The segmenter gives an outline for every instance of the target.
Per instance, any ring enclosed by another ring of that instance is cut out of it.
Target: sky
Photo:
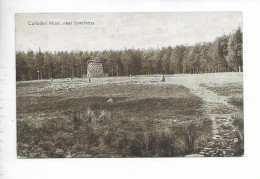
[[[213,41],[216,37],[233,32],[239,27],[242,27],[242,12],[166,12],[156,13],[152,12],[150,13],[52,13],[40,14],[36,13],[16,14],[16,51],[25,51],[32,50],[36,51],[40,49],[43,51],[64,51],[81,50],[85,51],[118,49],[133,48],[157,48],[180,45],[192,45],[196,43]],[[44,25],[31,25],[36,22],[46,24]],[[75,22],[87,22],[84,24],[75,24]],[[59,22],[55,25],[49,24],[51,22]],[[69,26],[67,22],[72,22]]]

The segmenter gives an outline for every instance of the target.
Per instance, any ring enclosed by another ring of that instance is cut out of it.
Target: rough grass
[[[232,117],[233,121],[233,125],[237,127],[238,130],[236,132],[233,137],[237,139],[238,139],[236,143],[232,144],[235,146],[233,146],[234,150],[234,154],[235,156],[239,156],[244,155],[244,121],[243,114],[240,113],[240,114],[233,115]]]
[[[238,110],[232,112],[231,118],[236,129],[232,137],[233,139],[237,139],[237,142],[233,142],[233,147],[232,147],[234,154],[234,156],[239,156],[244,155],[244,127],[243,106],[243,84],[239,83],[229,83],[225,84],[215,84],[207,85],[203,84],[202,86],[211,90],[217,94],[223,96],[227,96],[228,98],[227,102],[232,105],[236,107]],[[221,113],[225,114],[226,113],[230,113],[231,111],[230,107],[225,106],[218,109]]]
[[[227,96],[228,98],[228,103],[233,105],[243,110],[243,84],[239,83],[228,83],[226,84],[218,84],[206,85],[204,84],[200,85],[212,91],[221,96]]]
[[[141,84],[129,83],[101,84],[97,84],[79,83],[78,87],[76,86],[76,82],[68,84],[69,88],[73,86],[75,87],[75,89],[67,90],[68,89],[55,90],[51,90],[50,83],[42,82],[43,83],[32,82],[32,86],[29,82],[27,87],[22,83],[17,84],[17,111],[18,117],[23,114],[28,113],[32,114],[36,112],[47,113],[52,111],[72,109],[78,109],[81,107],[90,106],[88,105],[97,106],[101,106],[105,108],[107,99],[111,98],[115,101],[114,105],[118,105],[125,104],[130,105],[132,101],[136,105],[135,101],[140,100],[141,103],[147,103],[141,99],[150,99],[154,98],[161,99],[161,103],[163,103],[163,99],[168,99],[177,100],[175,106],[178,107],[178,101],[182,100],[184,104],[186,99],[188,101],[193,105],[195,101],[192,99],[199,99],[190,93],[188,89],[182,86],[179,86],[167,84]],[[57,85],[61,86],[64,84],[59,82]],[[38,88],[36,84],[42,87]],[[174,101],[170,103],[174,105]],[[166,102],[164,106],[168,105]]]
[[[48,119],[40,121],[28,120],[18,121],[17,130],[18,128],[18,156],[24,158],[37,158],[54,157],[58,158],[67,157],[166,157],[183,156],[197,151],[206,145],[209,139],[211,121],[207,118],[189,119],[181,122],[173,121],[160,121],[153,119],[141,119],[129,117],[117,118],[114,113],[110,110],[95,111],[87,109],[72,113],[70,117],[66,119]]]
[[[233,105],[237,107],[242,109],[243,111],[244,106],[243,97],[241,96],[236,96],[234,97],[230,97],[228,101],[228,103]]]
[[[27,158],[62,157],[169,157],[186,155],[198,151],[206,145],[211,136],[211,121],[204,116],[202,107],[203,101],[198,97],[192,95],[188,89],[182,86],[161,83],[149,84],[122,83],[92,84],[80,82],[77,87],[75,82],[69,82],[66,88],[60,87],[65,84],[54,84],[59,87],[52,90],[51,83],[42,81],[44,82],[17,83],[17,149],[18,157]],[[111,104],[106,103],[110,97],[115,101]]]

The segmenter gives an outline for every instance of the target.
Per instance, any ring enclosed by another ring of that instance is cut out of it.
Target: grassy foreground
[[[188,89],[182,86],[162,83],[149,83],[145,84],[135,83],[121,83],[89,84],[83,81],[75,82],[57,82],[54,86],[46,81],[17,83],[17,149],[18,157],[25,158],[68,157],[158,157],[183,156],[198,151],[206,145],[211,137],[211,120],[204,116],[202,106],[203,102],[199,97],[192,95]],[[106,103],[109,98],[113,98],[113,103]],[[69,88],[63,88],[64,84],[68,84]]]

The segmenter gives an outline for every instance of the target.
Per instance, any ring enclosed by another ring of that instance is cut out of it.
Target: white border
[[[183,178],[218,179],[222,178],[251,179],[260,177],[259,166],[260,157],[259,132],[260,123],[259,110],[259,87],[258,70],[260,65],[259,50],[260,33],[259,22],[260,13],[258,1],[247,1],[223,0],[219,1],[193,0],[188,1],[166,0],[161,1],[157,0],[134,0],[130,1],[122,0],[97,0],[93,1],[79,0],[72,0],[68,1],[62,0],[2,0],[0,6],[0,69],[1,87],[0,91],[1,99],[1,106],[5,107],[0,111],[4,118],[0,118],[1,122],[1,160],[0,169],[1,177],[7,179],[46,179],[97,178]],[[17,159],[16,156],[15,95],[15,32],[14,13],[42,12],[164,12],[187,11],[232,11],[243,11],[244,53],[245,124],[245,157],[237,158],[168,158],[146,159],[33,159],[29,160],[25,159]]]

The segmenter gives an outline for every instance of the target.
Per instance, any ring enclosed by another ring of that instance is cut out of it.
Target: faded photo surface
[[[126,13],[36,13],[16,14],[15,18],[16,48],[16,84],[17,128],[17,158],[57,158],[120,157],[235,157],[244,156],[243,82],[243,25],[241,12],[210,12]]]

